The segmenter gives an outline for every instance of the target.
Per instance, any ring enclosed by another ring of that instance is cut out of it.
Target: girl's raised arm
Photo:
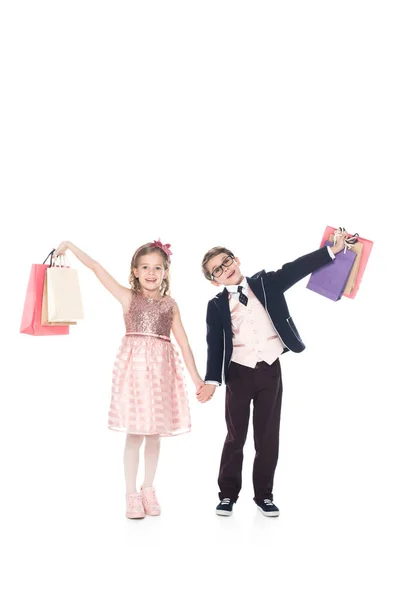
[[[71,242],[67,241],[63,241],[58,247],[55,252],[56,255],[61,255],[65,254],[66,250],[70,250],[84,265],[93,271],[96,276],[106,289],[122,304],[124,308],[128,306],[132,296],[132,291],[128,288],[121,285],[97,262]]]

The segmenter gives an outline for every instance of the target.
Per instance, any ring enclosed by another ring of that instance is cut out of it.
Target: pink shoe
[[[145,517],[145,513],[142,501],[141,493],[131,493],[126,495],[126,517],[130,519],[141,519]]]
[[[153,487],[149,487],[143,488],[142,486],[141,490],[141,494],[144,510],[147,515],[152,516],[159,516],[161,513],[161,509],[156,496],[155,491]]]

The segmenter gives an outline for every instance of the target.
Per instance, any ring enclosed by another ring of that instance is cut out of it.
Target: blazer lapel
[[[250,288],[261,304],[264,306],[264,295],[262,287],[261,279],[260,277],[256,279],[250,278],[246,278]]]

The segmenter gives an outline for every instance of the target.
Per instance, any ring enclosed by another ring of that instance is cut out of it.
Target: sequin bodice
[[[175,301],[170,296],[165,296],[160,299],[151,299],[144,296],[140,293],[134,293],[128,312],[124,314],[125,325],[127,333],[133,333],[146,334],[169,337],[173,318]]]

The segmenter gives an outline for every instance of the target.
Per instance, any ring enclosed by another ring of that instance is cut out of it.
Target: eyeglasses
[[[224,268],[228,267],[232,264],[234,260],[234,256],[232,255],[228,255],[222,262],[222,264],[214,269],[211,273],[211,279],[219,278],[222,275]]]

